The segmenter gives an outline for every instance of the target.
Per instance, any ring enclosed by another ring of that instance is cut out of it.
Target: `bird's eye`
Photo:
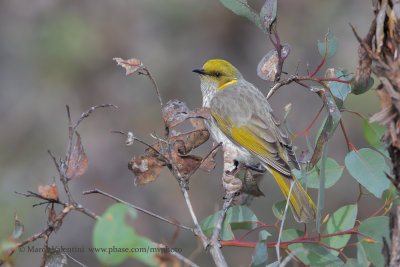
[[[214,75],[216,76],[214,77],[218,77],[217,78],[221,76],[221,73],[220,72],[216,72]]]

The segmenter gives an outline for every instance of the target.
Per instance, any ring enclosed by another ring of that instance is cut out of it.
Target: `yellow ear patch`
[[[234,79],[221,85],[217,88],[218,90],[222,89],[227,86],[238,82],[238,80],[236,79]]]

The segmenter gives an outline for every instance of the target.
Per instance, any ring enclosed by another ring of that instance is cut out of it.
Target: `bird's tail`
[[[294,183],[291,193],[290,198],[291,209],[293,214],[296,221],[306,223],[315,220],[316,214],[316,206],[312,200],[307,193],[300,184],[297,178],[292,174],[292,177],[286,176],[275,170],[269,167],[269,169],[273,175],[284,195],[287,200],[290,189],[292,183]]]

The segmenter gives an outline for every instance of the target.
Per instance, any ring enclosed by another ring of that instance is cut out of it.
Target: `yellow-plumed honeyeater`
[[[244,79],[240,72],[229,62],[219,59],[214,59],[206,62],[201,69],[192,70],[200,75],[201,83],[201,89],[203,97],[203,107],[210,108],[211,118],[207,123],[207,127],[215,141],[232,146],[237,150],[237,161],[245,164],[252,165],[260,163],[274,176],[286,199],[293,183],[290,199],[291,208],[295,218],[299,222],[307,222],[315,220],[316,206],[293,174],[290,167],[289,162],[296,168],[300,169],[289,138],[285,129],[281,127],[264,95],[253,85]]]

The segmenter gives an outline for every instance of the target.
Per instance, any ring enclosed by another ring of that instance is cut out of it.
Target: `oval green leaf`
[[[331,57],[335,54],[337,50],[338,42],[337,38],[333,36],[333,31],[329,29],[329,30],[325,37],[327,38],[327,42],[324,41],[326,40],[320,41],[318,41],[318,49],[319,53],[323,58],[325,55],[325,54],[326,48],[327,50],[327,54],[326,58],[330,58]],[[327,48],[326,47],[327,44]]]
[[[383,242],[387,242],[388,247],[391,247],[391,243],[389,227],[389,218],[385,216],[380,216],[376,217],[369,218],[362,222],[358,230],[362,234],[371,238],[376,242],[373,243],[365,241],[365,237],[358,235],[359,243],[361,247],[365,252],[367,259],[375,266],[385,266],[385,261],[384,256],[382,252],[383,246]]]
[[[357,205],[349,205],[340,208],[332,214],[328,221],[325,229],[324,234],[333,234],[345,231],[350,229],[354,227],[355,222],[357,215]],[[340,248],[346,245],[351,237],[349,233],[348,235],[338,235],[322,239],[322,242],[327,245],[334,248]],[[332,254],[337,255],[340,253],[332,250]]]
[[[370,145],[381,152],[382,153],[387,157],[389,157],[387,149],[384,146],[381,141],[381,139],[383,135],[386,131],[386,127],[381,125],[377,122],[374,122],[370,123],[367,119],[363,119],[363,121],[362,128],[364,137],[368,143]]]
[[[390,174],[389,166],[388,167],[383,156],[377,152],[368,148],[364,148],[357,151],[352,151],[347,154],[345,160],[345,165],[349,172],[357,181],[378,198],[381,198],[383,191],[389,188],[391,183],[385,174]]]
[[[329,188],[336,184],[341,177],[345,166],[340,166],[335,160],[331,158],[327,158],[326,162],[325,171],[325,188]],[[316,166],[311,171],[307,172],[306,181],[307,179],[307,188],[313,188],[318,189],[320,184],[319,169],[320,171],[321,161],[319,161]],[[302,175],[302,172],[298,170],[294,170],[293,173],[299,180],[302,185],[304,180],[304,175]]]

